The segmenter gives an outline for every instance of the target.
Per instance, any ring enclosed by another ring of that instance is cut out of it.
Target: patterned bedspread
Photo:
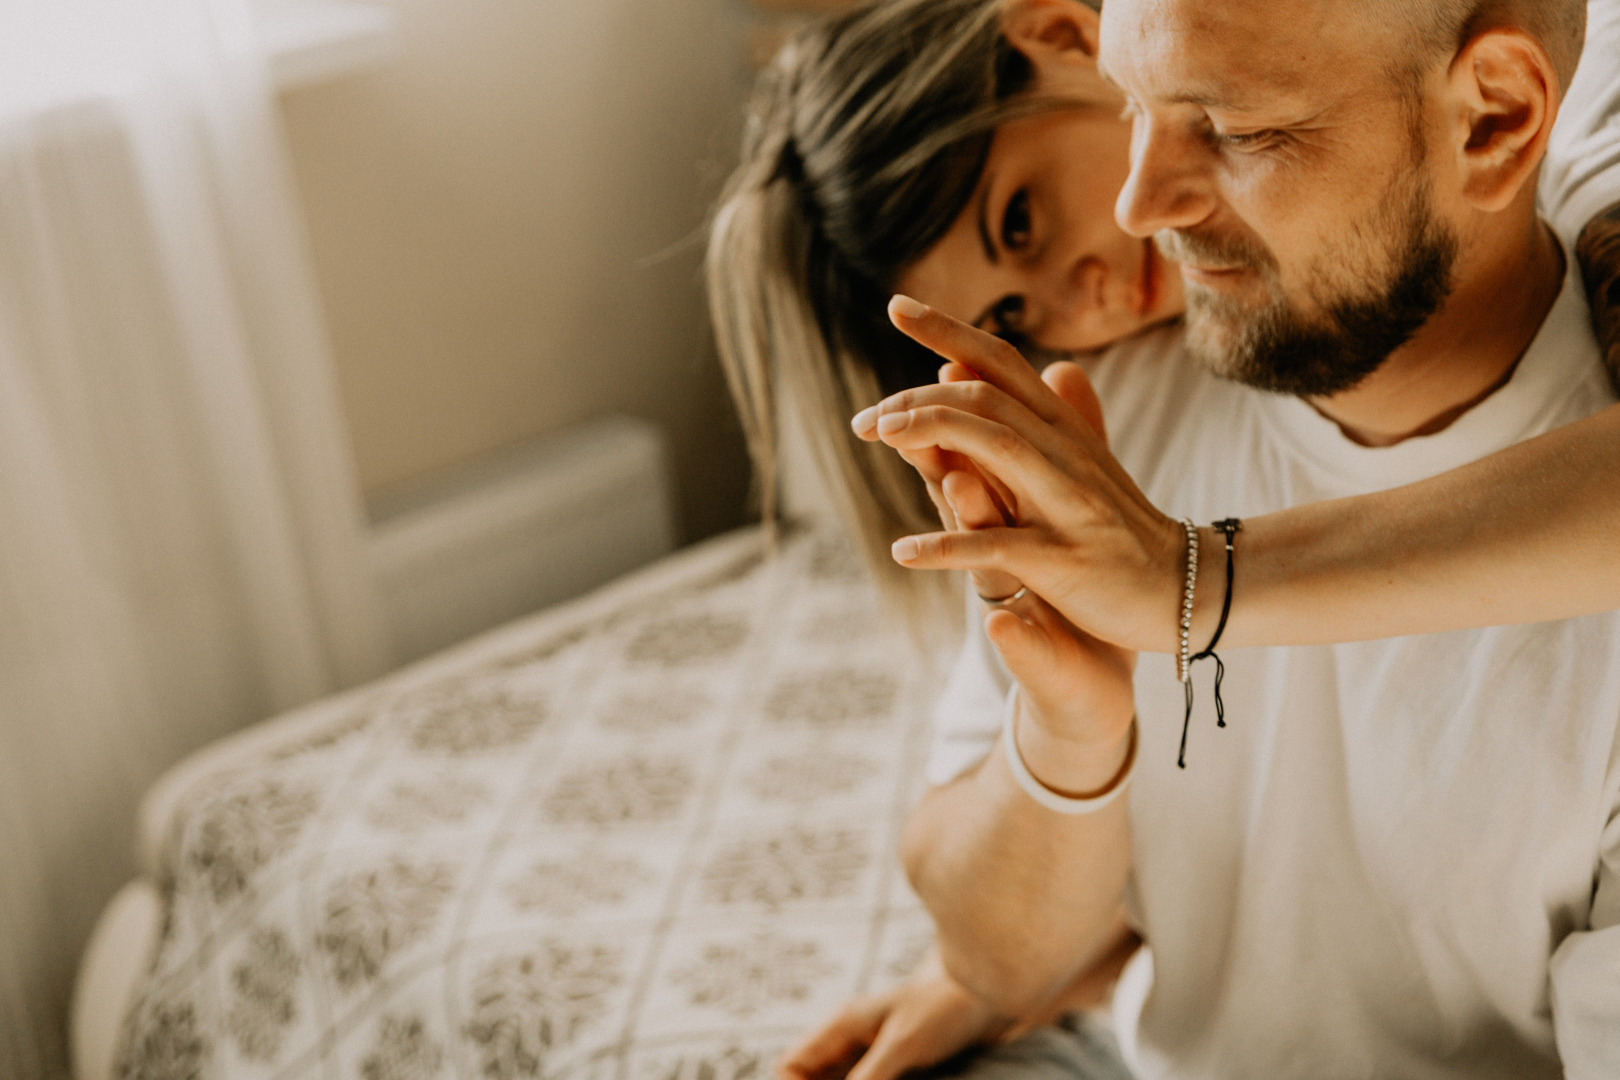
[[[578,604],[519,624],[374,685],[267,724],[183,764],[156,788],[147,815],[168,915],[155,965],[126,1024],[119,1075],[142,1080],[236,1077],[739,1080],[766,1075],[778,1051],[845,998],[901,979],[929,945],[929,925],[894,860],[895,835],[919,788],[930,688],[938,685],[901,634],[880,624],[874,590],[843,547],[823,535],[797,535],[769,560],[751,531],[708,544]]]

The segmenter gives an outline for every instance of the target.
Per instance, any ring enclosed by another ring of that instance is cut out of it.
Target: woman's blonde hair
[[[933,381],[941,360],[894,329],[885,314],[895,278],[940,240],[977,188],[996,125],[1017,112],[1034,78],[1031,66],[1001,32],[1002,0],[879,0],[812,25],[795,36],[761,75],[749,110],[741,163],[726,188],[712,222],[705,270],[718,348],[753,456],[758,493],[768,525],[777,519],[782,472],[779,403],[792,409],[826,490],[890,596],[916,616],[927,591],[888,557],[888,546],[901,534],[938,529],[937,518],[918,477],[891,449],[854,439],[848,421],[855,412],[898,390]]]

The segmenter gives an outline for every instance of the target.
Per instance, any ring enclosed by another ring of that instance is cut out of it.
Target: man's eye
[[[1004,213],[1001,231],[1002,244],[1008,249],[1014,251],[1020,250],[1029,244],[1032,231],[1029,198],[1026,190],[1020,189],[1011,198]]]
[[[998,301],[991,310],[991,318],[994,333],[1006,339],[1022,334],[1025,312],[1025,301],[1021,295],[1009,295]]]
[[[1275,138],[1276,132],[1269,130],[1262,130],[1248,133],[1215,133],[1215,137],[1224,145],[1237,149],[1253,149],[1265,144]]]

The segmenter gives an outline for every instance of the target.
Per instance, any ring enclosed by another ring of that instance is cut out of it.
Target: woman
[[[1110,207],[1126,172],[1130,125],[1119,118],[1120,100],[1099,77],[1089,55],[1077,54],[1060,85],[1034,86],[1032,62],[1002,34],[1001,0],[887,0],[823,22],[798,36],[763,74],[749,117],[743,157],[715,216],[708,257],[711,304],[721,354],[754,456],[767,520],[776,512],[783,468],[778,427],[785,418],[808,443],[828,496],[896,597],[915,602],[918,588],[887,556],[889,542],[937,520],[914,473],[891,453],[851,438],[847,417],[893,391],[935,380],[940,359],[895,331],[883,312],[888,297],[926,255],[982,270],[976,291],[997,290],[975,315],[977,324],[1022,343],[1063,350],[1093,350],[1181,312],[1179,280],[1150,246],[1127,236],[1112,222]],[[987,187],[984,166],[993,146],[1041,148],[1041,159],[1025,163],[1034,183]],[[1036,214],[1061,215],[1067,250],[1012,264]],[[1074,279],[1053,271],[1061,258],[1079,266]],[[1000,266],[987,262],[985,242]]]

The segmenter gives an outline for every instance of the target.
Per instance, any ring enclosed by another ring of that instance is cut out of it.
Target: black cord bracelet
[[[1241,519],[1228,518],[1213,522],[1212,527],[1224,534],[1227,572],[1225,591],[1220,617],[1213,637],[1205,649],[1189,658],[1188,664],[1207,658],[1214,658],[1216,665],[1214,695],[1218,726],[1224,728],[1226,724],[1221,689],[1224,673],[1224,663],[1215,652],[1227,623],[1232,603],[1234,566],[1234,536],[1242,527]],[[1185,753],[1194,697],[1192,681],[1190,677],[1184,682],[1186,708],[1178,758],[1178,767],[1185,769]]]

